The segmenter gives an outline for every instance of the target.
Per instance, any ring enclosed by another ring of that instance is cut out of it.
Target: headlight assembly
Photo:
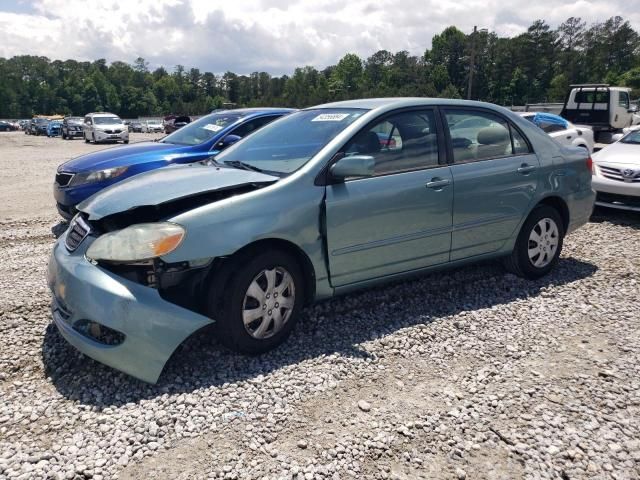
[[[182,226],[166,222],[154,223],[136,224],[123,229],[105,234],[101,236],[91,244],[86,253],[87,258],[91,260],[102,260],[118,262],[134,262],[148,260],[168,254],[177,248],[184,238],[186,231]]]
[[[82,172],[75,175],[70,183],[70,186],[92,183],[108,180],[120,176],[126,172],[129,167],[116,167],[114,168],[89,172]]]

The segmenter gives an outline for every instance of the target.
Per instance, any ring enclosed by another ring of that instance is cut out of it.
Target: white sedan
[[[149,133],[162,132],[164,131],[164,127],[161,120],[147,120],[142,122],[142,133]]]
[[[592,156],[594,162],[592,183],[593,189],[597,192],[596,205],[640,212],[640,129],[631,129],[620,140],[604,148]]]
[[[594,149],[594,136],[593,132],[590,128],[577,126],[557,115],[544,112],[524,112],[519,115],[535,124],[557,141],[566,146],[577,146],[587,149],[590,154]]]

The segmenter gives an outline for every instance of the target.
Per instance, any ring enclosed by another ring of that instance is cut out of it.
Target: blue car
[[[204,160],[218,153],[247,135],[276,119],[294,110],[284,108],[248,108],[218,112],[202,117],[158,141],[140,143],[98,151],[71,160],[58,167],[54,185],[54,195],[60,215],[68,220],[76,214],[76,205],[102,189],[137,174],[173,164],[185,164]]]
[[[46,131],[47,137],[51,137],[60,136],[61,134],[62,123],[59,121],[51,121],[47,124],[46,129]]]

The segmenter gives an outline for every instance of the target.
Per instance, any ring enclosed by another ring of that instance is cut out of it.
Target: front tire
[[[216,320],[216,330],[221,343],[231,349],[241,353],[258,354],[266,352],[278,346],[287,339],[299,318],[305,293],[302,270],[294,257],[283,251],[271,251],[251,256],[242,256],[232,261],[229,271],[232,272],[222,288],[215,282],[209,292],[208,314]]]
[[[540,205],[533,210],[521,228],[513,252],[505,261],[505,265],[508,270],[518,276],[530,279],[537,279],[549,273],[559,261],[565,233],[562,218],[556,209],[546,205]]]

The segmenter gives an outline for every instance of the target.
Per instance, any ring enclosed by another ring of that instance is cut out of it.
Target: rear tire
[[[558,262],[562,249],[565,232],[561,215],[553,208],[546,205],[540,205],[533,210],[523,225],[519,233],[512,254],[505,259],[504,263],[507,270],[518,276],[530,279],[539,278],[549,273]]]
[[[227,271],[231,273],[222,286],[214,281],[209,290],[207,310],[208,315],[216,320],[215,328],[220,342],[228,348],[241,353],[258,354],[266,352],[278,346],[287,339],[299,318],[305,294],[304,289],[303,273],[296,259],[287,253],[277,250],[253,255],[244,255],[232,260]]]

